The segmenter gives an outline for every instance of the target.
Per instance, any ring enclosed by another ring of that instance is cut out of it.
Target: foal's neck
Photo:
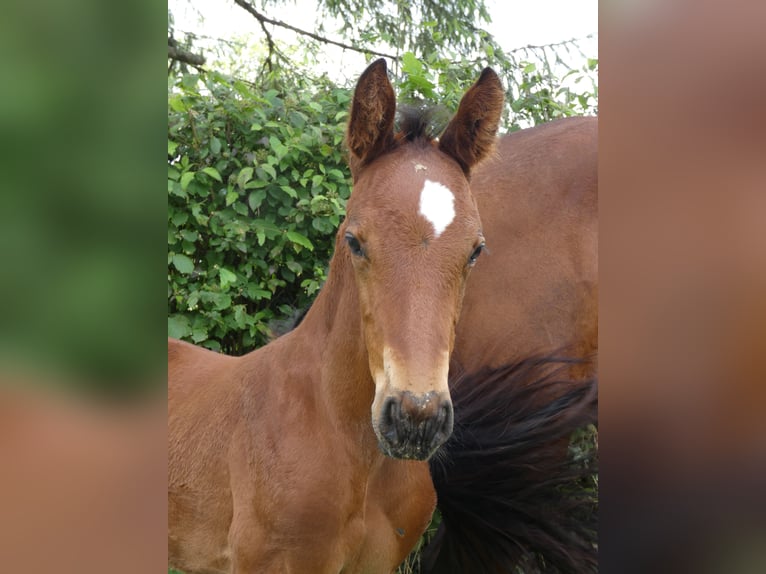
[[[345,254],[341,252],[333,257],[325,286],[298,328],[307,344],[319,349],[320,362],[315,378],[331,416],[336,416],[341,423],[356,427],[361,425],[374,441],[371,423],[371,406],[374,396],[374,382],[371,376],[364,338],[356,285],[350,262]]]

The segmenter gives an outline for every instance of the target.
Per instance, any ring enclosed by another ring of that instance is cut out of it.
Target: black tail
[[[565,359],[535,358],[502,367],[456,377],[450,384],[455,413],[455,433],[430,462],[442,520],[435,536],[421,556],[425,572],[465,574],[536,572],[580,573],[597,571],[597,456],[595,447],[582,449],[578,456],[573,456],[569,438],[579,429],[595,438],[597,416],[597,384],[595,380],[569,381],[568,372],[574,361]]]

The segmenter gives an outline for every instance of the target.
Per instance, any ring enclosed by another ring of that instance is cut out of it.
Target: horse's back
[[[227,458],[237,417],[236,408],[236,358],[223,355],[180,341],[168,339],[168,500],[169,560],[172,565],[190,572],[202,572],[227,571],[229,562],[227,537],[232,515],[231,497]]]
[[[214,371],[223,364],[231,362],[233,358],[177,339],[168,338],[168,369],[170,381],[174,386],[180,386],[193,385],[198,377],[189,375],[199,374],[205,371]]]
[[[222,421],[214,419],[228,411],[223,407],[232,401],[236,386],[238,359],[202,348],[183,341],[168,339],[168,414],[170,439],[181,440],[181,434],[185,440],[192,440],[195,433],[202,442],[199,447],[204,447],[205,443],[223,431]]]
[[[478,203],[488,252],[477,264],[468,281],[456,340],[455,360],[467,369],[506,362],[530,356],[563,352],[578,357],[592,356],[597,348],[597,118],[568,118],[511,134],[499,139],[496,156],[478,167],[472,178],[472,188]]]

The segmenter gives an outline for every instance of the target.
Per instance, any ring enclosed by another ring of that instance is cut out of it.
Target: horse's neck
[[[320,400],[325,404],[330,416],[338,417],[339,421],[353,425],[364,425],[371,430],[370,409],[374,396],[374,383],[370,374],[354,277],[349,261],[341,257],[335,257],[332,262],[327,281],[319,296],[297,329],[304,344],[315,351],[311,354],[318,358],[315,379],[321,394]]]

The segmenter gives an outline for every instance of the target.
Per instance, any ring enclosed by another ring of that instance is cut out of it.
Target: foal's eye
[[[346,232],[344,237],[353,255],[363,257],[365,254],[357,238],[350,232]]]
[[[482,251],[485,249],[485,243],[482,243],[476,247],[469,258],[468,263],[469,267],[474,265]]]

